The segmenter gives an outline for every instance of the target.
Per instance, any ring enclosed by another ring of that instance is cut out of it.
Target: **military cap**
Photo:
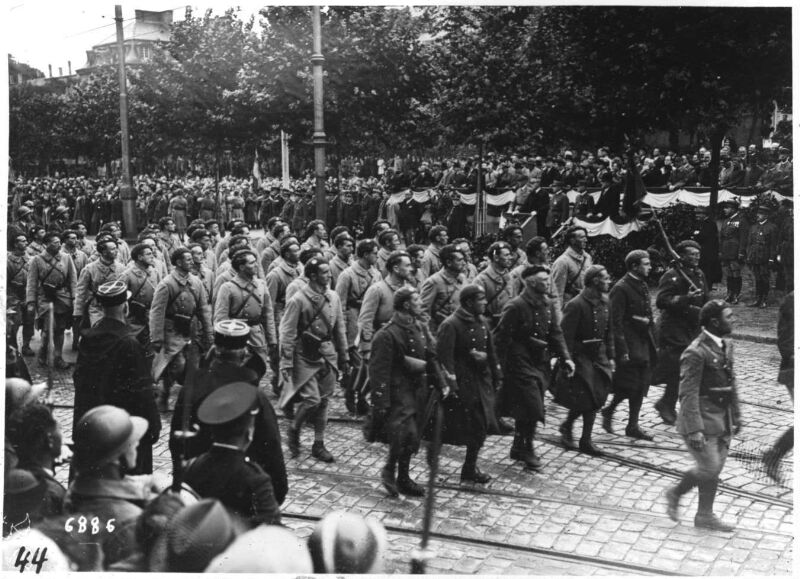
[[[202,227],[195,229],[191,234],[191,239],[194,243],[198,241],[204,237],[210,237],[211,235],[208,230]]]
[[[231,349],[241,349],[246,347],[250,332],[250,328],[247,323],[240,320],[231,319],[217,322],[214,326],[214,341],[215,345]]]
[[[68,212],[68,208],[63,206],[60,206],[55,209],[54,214],[56,215],[60,215],[65,214]]]
[[[459,297],[459,301],[462,306],[468,301],[473,299],[480,295],[485,295],[485,290],[478,285],[474,284],[470,284],[463,287],[460,293]]]
[[[102,405],[93,408],[86,412],[79,420],[74,430],[74,462],[79,471],[83,467],[95,465],[101,466],[121,455],[128,445],[139,441],[144,435],[148,428],[147,420],[138,416],[131,416],[126,410],[110,405]]]
[[[207,229],[211,227],[213,225],[219,225],[219,221],[215,219],[209,219],[204,222],[204,224]]]
[[[728,206],[735,207],[733,208],[739,207],[740,203],[738,198],[736,197],[731,197],[733,198],[723,200],[719,202],[720,207]]]
[[[17,210],[17,214],[18,218],[20,218],[32,213],[32,210],[26,205],[21,205]]]
[[[230,423],[253,409],[257,398],[257,389],[247,382],[234,382],[218,389],[213,392],[203,401],[198,410],[198,417],[200,421],[208,425],[218,425]]]
[[[129,295],[127,284],[122,280],[115,280],[101,284],[95,292],[96,297],[101,306],[109,307],[119,305],[127,301]]]
[[[757,213],[771,214],[772,210],[769,206],[765,205],[759,205],[756,210]]]

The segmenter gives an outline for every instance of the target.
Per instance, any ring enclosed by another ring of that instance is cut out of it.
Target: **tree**
[[[9,154],[12,162],[17,169],[34,168],[38,173],[47,172],[49,163],[60,158],[64,150],[63,142],[60,137],[63,132],[60,127],[63,116],[63,102],[57,89],[48,86],[40,87],[24,84],[9,86]]]

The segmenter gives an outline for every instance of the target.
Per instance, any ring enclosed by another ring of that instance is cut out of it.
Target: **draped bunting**
[[[684,189],[678,190],[666,193],[647,193],[643,199],[643,203],[655,208],[662,208],[677,203],[682,203],[694,206],[708,206],[710,202],[710,192],[695,192]],[[718,191],[718,202],[739,198],[742,207],[748,207],[755,196],[739,196],[725,189]],[[792,197],[786,197],[774,191],[769,191],[764,194],[769,195],[779,201],[786,199],[792,200]]]
[[[643,228],[644,224],[635,218],[633,221],[621,224],[618,224],[608,218],[600,222],[590,222],[574,219],[573,225],[577,225],[586,228],[588,236],[609,235],[617,239],[622,239],[634,231],[638,231]]]

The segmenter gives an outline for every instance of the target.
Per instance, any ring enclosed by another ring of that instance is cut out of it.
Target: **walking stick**
[[[186,373],[183,386],[185,390],[182,402],[182,419],[180,431],[175,432],[175,436],[180,439],[180,453],[173,466],[173,477],[171,490],[176,493],[180,493],[187,459],[189,440],[198,434],[191,429],[191,415],[193,402],[192,398],[196,373],[200,362],[200,354],[198,345],[193,339],[187,347],[186,356]]]
[[[435,484],[438,471],[439,457],[439,452],[441,444],[441,434],[443,418],[441,404],[441,394],[437,387],[431,395],[435,397],[434,422],[432,437],[428,451],[428,460],[430,467],[430,475],[427,486],[427,491],[425,499],[425,508],[420,546],[412,552],[411,569],[411,574],[425,574],[428,560],[432,558],[432,553],[428,548],[433,516]]]
[[[54,381],[54,366],[55,362],[54,349],[54,331],[55,321],[54,302],[49,302],[48,319],[47,354],[46,358],[47,364],[47,376],[46,403],[52,408],[53,403],[52,392]]]

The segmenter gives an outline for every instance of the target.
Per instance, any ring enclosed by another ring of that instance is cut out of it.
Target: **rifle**
[[[690,291],[696,291],[700,289],[696,285],[683,270],[681,266],[680,257],[673,248],[664,229],[663,225],[658,217],[656,208],[651,208],[653,213],[653,218],[658,227],[668,253],[671,260],[671,264],[676,271],[688,282]]]
[[[190,439],[197,435],[197,431],[191,430],[192,398],[196,376],[200,361],[200,351],[196,341],[192,340],[188,345],[186,351],[186,376],[184,380],[184,394],[182,402],[182,419],[181,430],[175,432],[174,436],[181,441],[179,455],[173,466],[173,478],[171,490],[176,493],[181,493],[183,479],[188,453],[188,447]]]
[[[571,226],[574,220],[574,217],[570,217],[564,221],[560,227],[551,235],[551,240],[555,240],[561,233],[564,230],[568,227]]]
[[[54,302],[49,302],[48,319],[47,355],[47,378],[46,403],[52,408],[53,405],[52,392],[54,380],[54,330],[55,320],[54,322],[55,311]]]

